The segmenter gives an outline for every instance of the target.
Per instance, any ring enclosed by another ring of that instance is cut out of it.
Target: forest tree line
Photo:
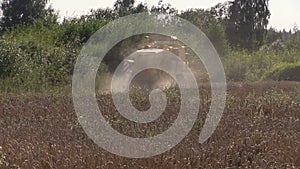
[[[0,21],[1,32],[0,45],[0,75],[1,79],[0,86],[0,91],[26,90],[42,90],[52,86],[64,85],[68,83],[72,74],[74,63],[82,47],[92,34],[108,23],[120,17],[141,12],[154,13],[161,13],[180,17],[189,21],[198,27],[205,33],[217,50],[223,62],[228,80],[237,81],[282,80],[294,80],[280,75],[280,71],[297,67],[300,60],[300,33],[296,25],[292,30],[278,30],[268,27],[271,14],[269,7],[269,0],[233,0],[218,4],[208,9],[188,9],[180,12],[170,4],[159,1],[156,6],[149,6],[144,3],[138,3],[134,0],[117,0],[112,8],[106,8],[92,9],[88,14],[73,18],[64,18],[61,22],[59,13],[49,6],[50,0],[3,0],[1,5],[2,13]],[[126,46],[138,43],[140,37],[135,37],[122,42],[109,52],[104,60],[103,69],[108,69],[113,60],[120,60],[122,55],[126,54]]]

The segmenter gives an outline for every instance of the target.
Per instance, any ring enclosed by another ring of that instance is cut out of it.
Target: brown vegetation
[[[72,103],[71,95],[6,94],[2,94],[0,98],[0,168],[120,168],[226,168],[300,168],[300,107],[299,84],[291,83],[270,83],[256,84],[245,83],[237,84],[229,84],[229,92],[225,111],[221,122],[212,137],[202,145],[198,143],[199,133],[209,107],[210,98],[206,89],[202,86],[201,95],[201,108],[197,122],[188,136],[178,145],[164,154],[147,159],[130,159],[116,156],[105,151],[88,138],[79,124]],[[179,106],[175,95],[167,107],[166,111],[156,122],[145,125],[135,125],[131,122],[127,121],[118,115],[111,103],[111,97],[107,95],[101,95],[98,100],[100,105],[104,106],[112,112],[104,114],[115,129],[125,134],[137,137],[147,137],[162,132],[157,130],[169,127],[175,118]],[[148,102],[142,99],[133,99],[134,104],[137,108],[142,109],[148,106]]]

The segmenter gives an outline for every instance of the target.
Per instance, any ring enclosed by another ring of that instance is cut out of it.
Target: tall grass
[[[227,79],[230,81],[260,81],[267,72],[269,72],[280,65],[284,63],[295,63],[300,61],[300,51],[291,49],[285,49],[278,51],[273,51],[261,50],[254,52],[250,53],[246,51],[242,51],[232,50],[228,52],[227,56],[224,60],[224,65],[226,73]]]

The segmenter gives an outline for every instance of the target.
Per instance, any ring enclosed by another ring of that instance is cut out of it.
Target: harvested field
[[[202,145],[198,143],[198,138],[210,104],[209,87],[202,85],[201,90],[201,107],[197,121],[189,135],[178,145],[166,153],[147,159],[130,159],[117,156],[107,152],[92,142],[86,135],[77,120],[76,114],[73,107],[71,95],[31,94],[0,94],[0,168],[57,168],[61,169],[68,168],[86,168],[90,169],[99,168],[121,168],[125,169],[138,168],[222,168],[300,168],[300,84],[293,82],[264,82],[262,83],[232,83],[228,85],[228,93],[226,106],[222,120],[211,138]],[[134,137],[148,137],[159,133],[169,127],[176,118],[179,106],[178,102],[179,98],[174,92],[165,112],[157,121],[144,125],[139,125],[122,118],[116,111],[111,101],[111,95],[98,95],[100,109],[110,110],[103,114],[114,128],[124,134]],[[140,110],[146,109],[150,106],[141,93],[133,96],[133,104]]]

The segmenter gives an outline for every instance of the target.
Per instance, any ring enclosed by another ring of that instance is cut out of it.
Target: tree
[[[268,46],[269,45],[279,40],[282,40],[282,33],[279,32],[275,29],[271,27],[267,32],[265,42]]]
[[[114,12],[115,10],[120,17],[121,17],[131,14],[131,10],[134,8],[135,0],[117,0],[114,5]]]
[[[168,4],[163,3],[163,2],[164,1],[160,0],[158,4],[158,6],[152,6],[152,7],[150,11],[154,13],[157,13],[169,15],[176,15],[178,12],[175,8],[171,6],[172,5],[168,3]]]
[[[300,51],[300,31],[297,25],[295,25],[293,29],[294,34],[293,32],[292,34],[290,30],[290,32],[286,32],[286,31],[281,34],[283,34],[283,38],[286,42],[287,49],[292,50],[296,50]]]
[[[1,7],[3,13],[3,17],[1,19],[1,25],[2,29],[5,29],[10,28],[16,25],[23,24],[32,24],[38,19],[43,18],[47,18],[48,15],[53,14],[53,10],[50,8],[46,9],[46,5],[48,2],[48,0],[3,0]]]
[[[109,8],[104,9],[100,8],[96,10],[92,9],[90,12],[91,14],[87,17],[90,19],[99,19],[110,20],[114,20],[116,18],[116,14],[115,11]]]
[[[202,9],[188,9],[188,10],[181,13],[180,16],[181,17],[191,22],[192,23],[200,29],[205,32],[209,28],[210,24],[216,21],[216,20],[213,15],[211,15],[209,11]]]
[[[136,13],[147,12],[148,10],[148,8],[146,4],[141,3],[136,6],[135,5],[136,0],[117,0],[114,5],[114,12],[120,17],[121,17],[132,14]]]
[[[182,12],[179,16],[189,21],[203,31],[210,40],[221,56],[224,56],[226,51],[227,45],[225,30],[225,29],[222,24],[216,17],[216,16],[211,13],[213,12],[209,10],[197,9],[189,9],[189,10]]]
[[[219,21],[223,23],[224,25],[225,23],[225,22],[229,15],[229,12],[230,2],[225,2],[223,3],[219,3],[213,7],[209,10],[210,14]]]
[[[229,41],[233,46],[238,47],[245,48],[243,49],[253,50],[263,45],[264,39],[267,31],[266,31],[268,23],[268,19],[270,18],[270,12],[268,8],[268,0],[236,0],[230,2],[229,12],[228,17],[226,29]]]
[[[148,12],[148,8],[147,4],[146,4],[141,3],[136,6],[138,7],[135,7],[134,13],[139,13]]]

